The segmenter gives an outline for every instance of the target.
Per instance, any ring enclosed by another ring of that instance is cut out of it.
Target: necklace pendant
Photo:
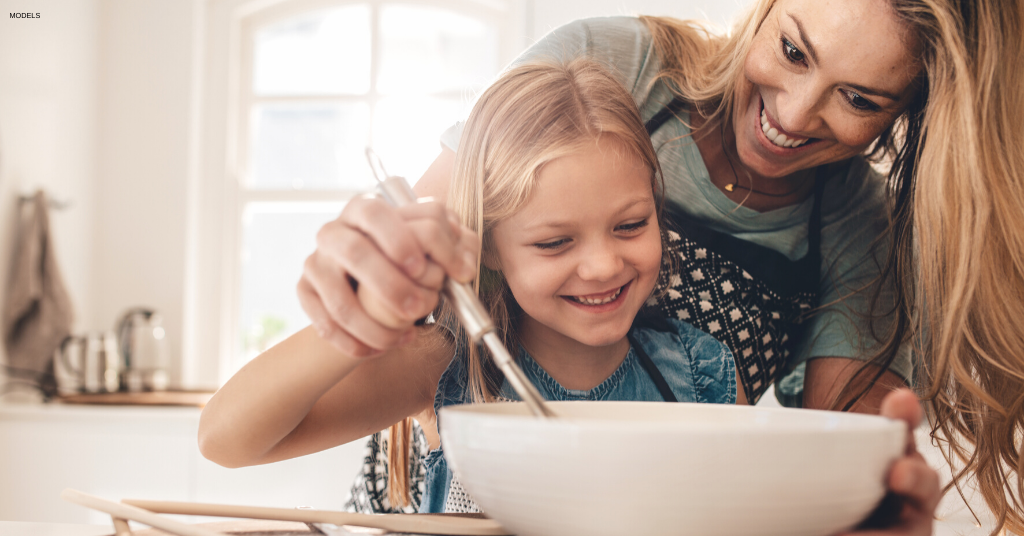
[[[735,187],[736,186],[732,183],[728,183],[730,184],[725,185],[724,189],[729,192],[733,192]]]

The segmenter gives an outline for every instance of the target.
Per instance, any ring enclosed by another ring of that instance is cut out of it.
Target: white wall
[[[0,0],[0,165],[0,304],[6,293],[15,237],[18,196],[44,187],[56,200],[70,202],[69,208],[51,213],[52,229],[58,259],[76,311],[76,327],[83,329],[96,325],[92,307],[99,297],[92,283],[95,254],[95,208],[98,56],[97,43],[99,2],[95,0]],[[42,14],[39,19],[9,19],[9,12],[29,12]]]
[[[102,15],[100,23],[99,120],[98,174],[95,189],[97,193],[96,247],[94,284],[98,298],[93,313],[101,326],[113,326],[123,309],[137,305],[151,306],[162,312],[172,357],[180,355],[183,314],[185,252],[186,186],[193,156],[191,152],[193,108],[197,95],[193,88],[195,80],[194,39],[201,30],[195,22],[204,5],[198,0],[102,0]]]

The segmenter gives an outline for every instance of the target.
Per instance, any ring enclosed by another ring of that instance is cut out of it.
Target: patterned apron
[[[822,197],[825,165],[817,170],[813,206],[808,228],[808,251],[802,259],[792,261],[777,251],[710,229],[690,220],[679,206],[671,202],[666,203],[667,242],[666,254],[675,256],[677,275],[672,277],[666,290],[657,299],[657,306],[665,316],[677,318],[693,325],[724,343],[734,354],[740,382],[749,402],[754,404],[772,383],[788,372],[785,386],[777,386],[776,395],[784,406],[800,406],[802,401],[803,365],[790,372],[787,367],[795,341],[799,339],[804,315],[817,305],[821,265],[820,242]],[[687,105],[677,97],[645,124],[651,135]]]

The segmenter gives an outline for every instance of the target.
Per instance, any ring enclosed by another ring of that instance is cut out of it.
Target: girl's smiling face
[[[912,84],[919,71],[915,56],[917,47],[885,0],[779,0],[772,8],[753,40],[744,65],[744,78],[739,89],[732,121],[739,158],[752,172],[765,177],[781,177],[822,164],[842,160],[861,153],[902,113],[910,100]]]
[[[637,157],[628,153],[622,143],[613,136],[606,135],[588,148],[548,162],[540,170],[529,201],[515,214],[499,222],[491,232],[492,255],[484,261],[490,268],[501,270],[517,302],[526,314],[520,326],[520,333],[541,337],[549,344],[582,344],[590,347],[611,345],[623,340],[639,310],[651,293],[658,278],[661,258],[661,239],[652,187],[651,172]]]

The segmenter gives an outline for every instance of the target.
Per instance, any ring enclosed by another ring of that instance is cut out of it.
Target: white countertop
[[[58,402],[48,403],[0,403],[0,420],[27,420],[41,422],[71,418],[78,420],[107,420],[118,421],[143,417],[147,420],[190,422],[197,422],[202,408],[181,406],[142,406],[114,405],[68,404]]]
[[[111,526],[77,524],[0,521],[0,533],[4,536],[106,536],[114,533]]]

